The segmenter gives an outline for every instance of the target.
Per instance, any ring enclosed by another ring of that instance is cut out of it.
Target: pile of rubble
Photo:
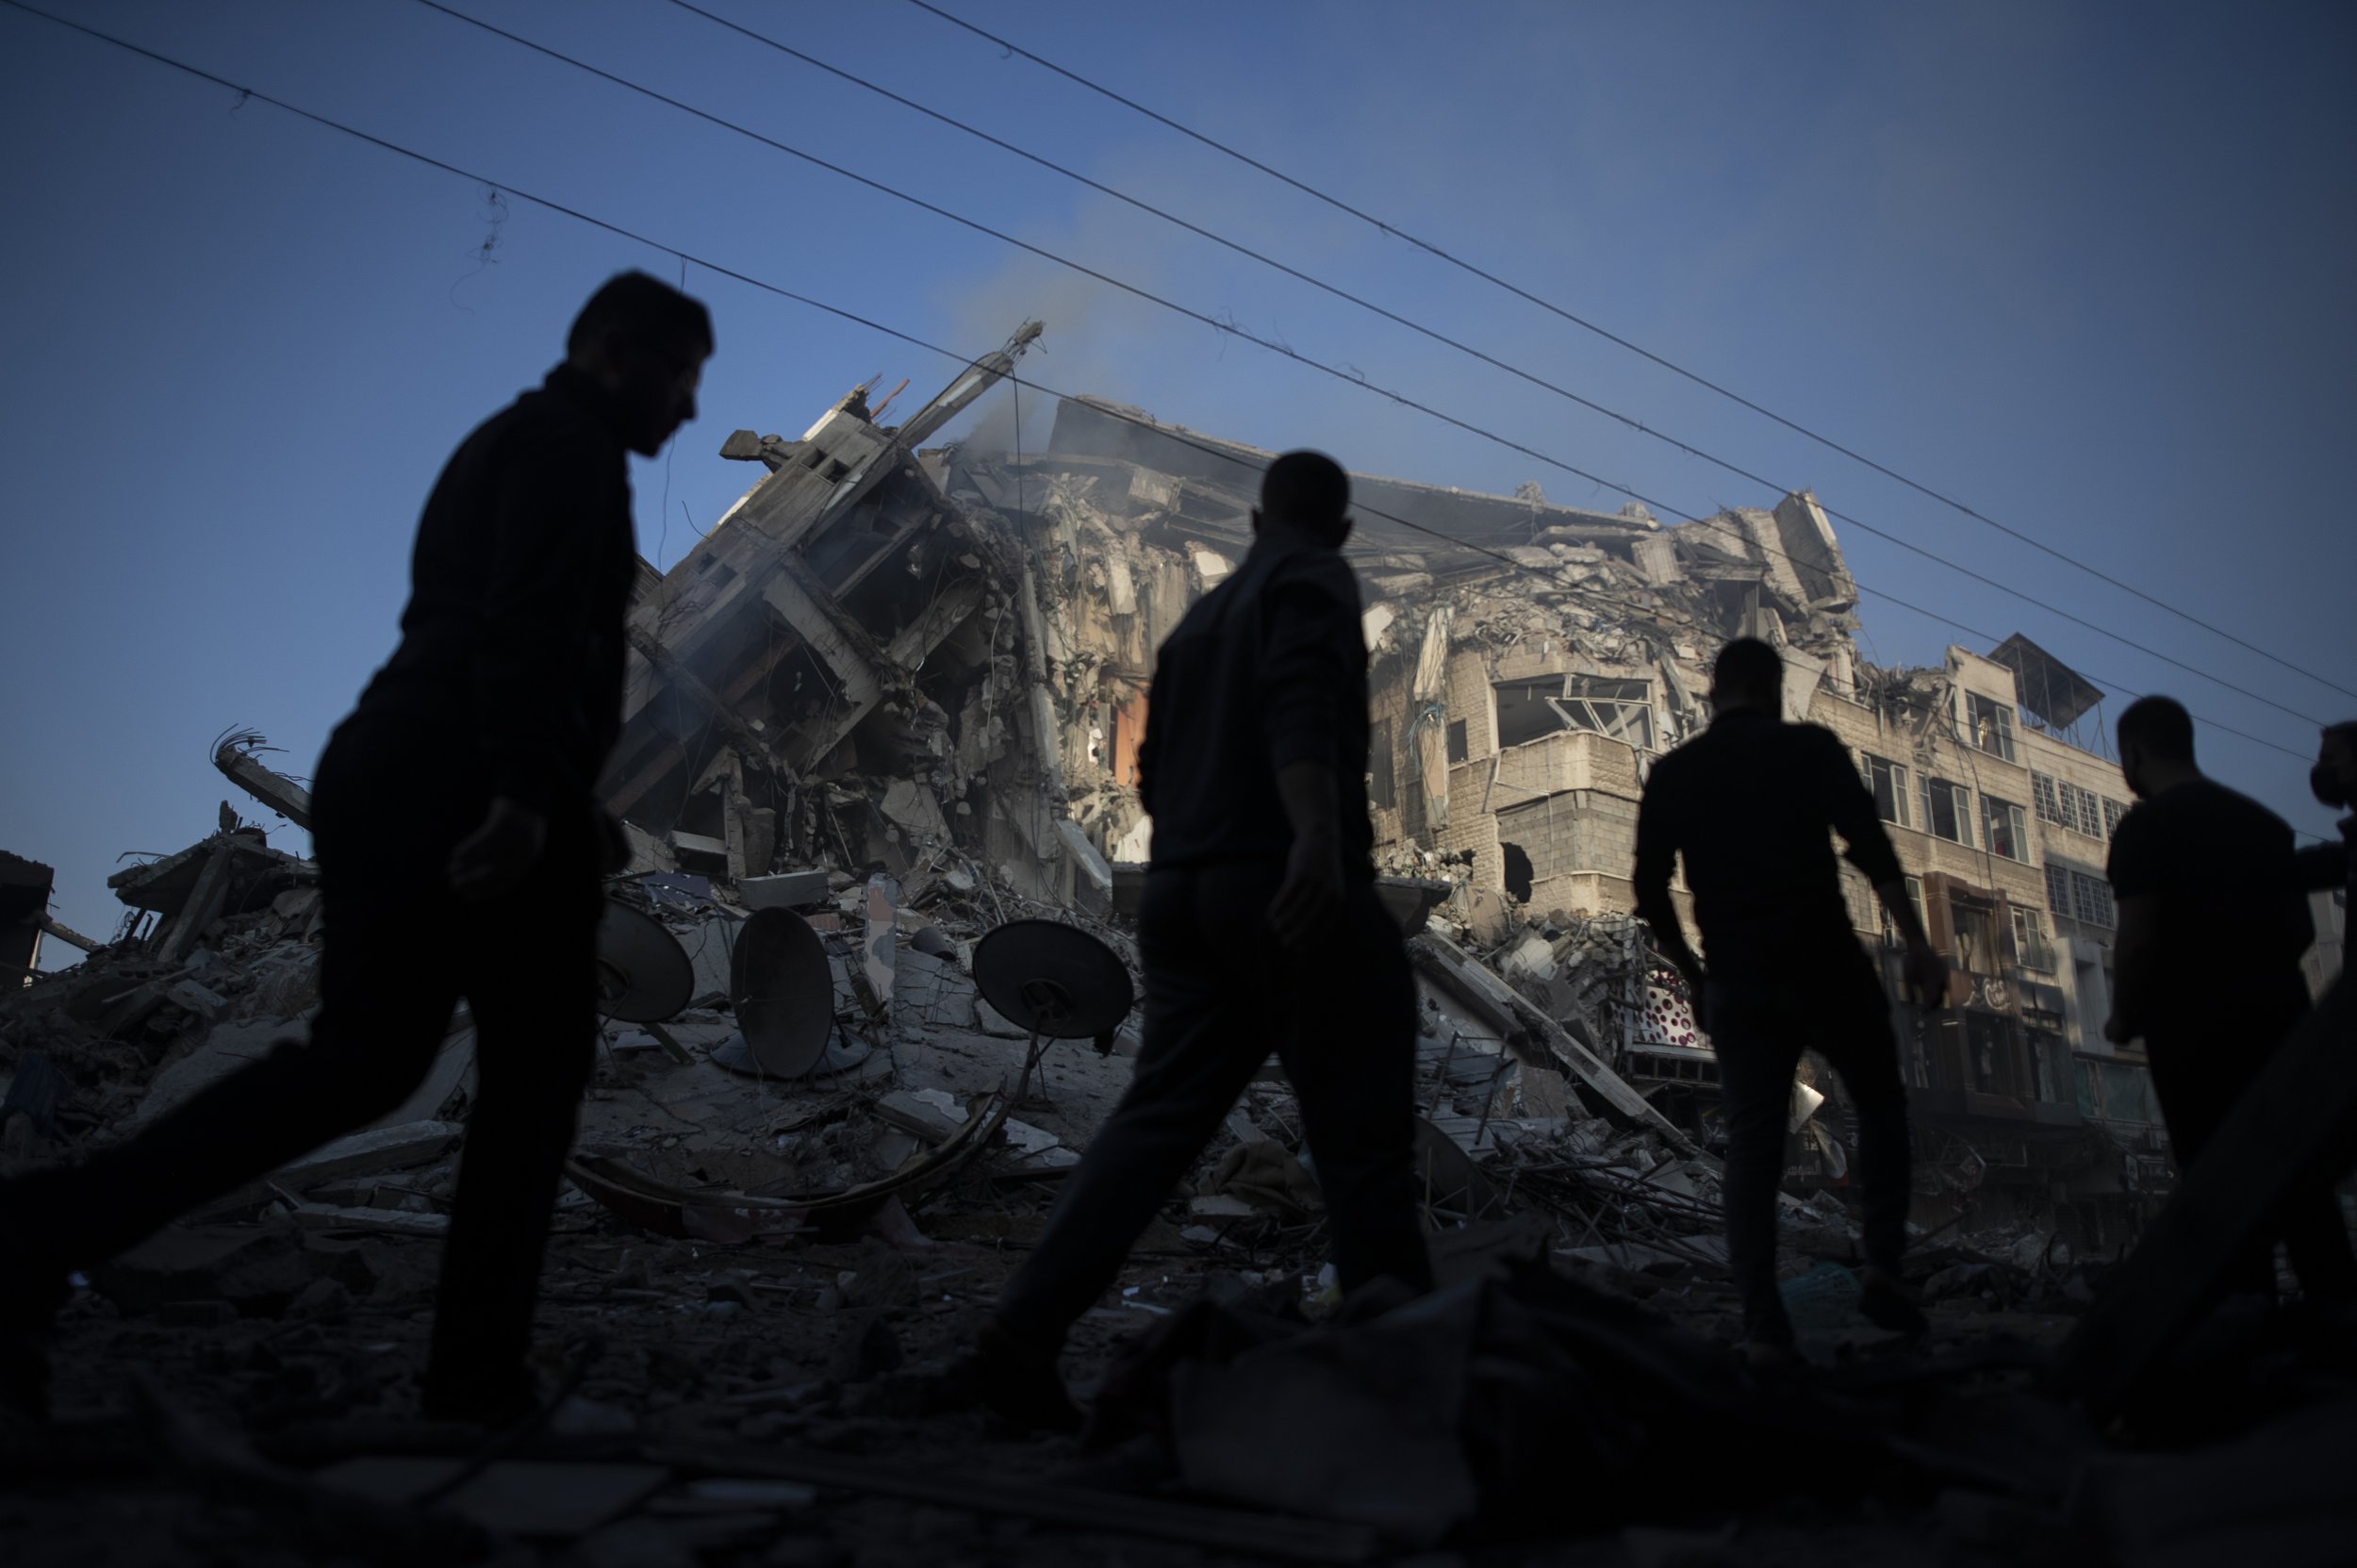
[[[625,733],[601,787],[634,850],[609,896],[668,933],[694,978],[666,1015],[606,1023],[548,1260],[543,1318],[556,1387],[636,1412],[604,1457],[548,1464],[394,1419],[405,1408],[469,1108],[473,1033],[463,1007],[418,1092],[384,1119],[202,1211],[97,1273],[65,1314],[58,1398],[75,1443],[11,1443],[10,1465],[56,1482],[48,1499],[0,1513],[0,1537],[103,1560],[474,1560],[511,1541],[567,1543],[572,1562],[822,1563],[971,1558],[972,1516],[993,1518],[986,1555],[1101,1561],[1108,1534],[1160,1536],[1174,1548],[1354,1562],[1454,1527],[1502,1474],[1527,1503],[1541,1450],[1475,1476],[1451,1468],[1496,1431],[1446,1457],[1388,1444],[1383,1499],[1297,1472],[1317,1422],[1356,1423],[1305,1393],[1296,1425],[1237,1427],[1278,1381],[1197,1370],[1234,1401],[1228,1426],[1163,1425],[1122,1369],[1186,1362],[1207,1312],[1289,1377],[1360,1331],[1338,1315],[1313,1160],[1290,1087],[1268,1067],[1075,1338],[1080,1378],[1169,1444],[1191,1502],[1043,1481],[1038,1453],[967,1417],[927,1416],[928,1382],[1003,1283],[1129,1077],[1135,1021],[1089,1043],[1040,1042],[979,994],[976,947],[1009,921],[1044,918],[1087,933],[1138,979],[1126,916],[1147,840],[1134,779],[1153,652],[1193,600],[1242,560],[1261,454],[1087,399],[1066,401],[1045,455],[920,446],[1003,376],[1039,334],[1030,323],[900,425],[856,388],[796,441],[739,431],[723,451],[767,471],[668,574],[645,568],[632,616]],[[1571,877],[1512,859],[1513,792],[1578,789],[1598,759],[1459,734],[1451,683],[1531,685],[1494,722],[1665,747],[1701,722],[1702,660],[1726,635],[1773,635],[1807,680],[1856,681],[1846,635],[1854,590],[1809,499],[1684,526],[1361,477],[1355,539],[1386,744],[1374,781],[1386,879],[1419,980],[1417,1178],[1444,1291],[1436,1361],[1498,1376],[1498,1324],[1584,1316],[1593,1354],[1529,1386],[1656,1403],[1611,1466],[1625,1494],[1585,1501],[1594,1526],[1682,1513],[1658,1486],[1681,1432],[1740,1411],[1748,1443],[1822,1457],[1865,1428],[1916,1485],[1988,1488],[1990,1471],[1900,1443],[1885,1403],[1763,1410],[1726,1380],[1735,1327],[1693,1010],[1640,924]],[[216,834],[111,880],[127,917],[82,964],[0,994],[0,1159],[58,1159],[124,1134],[304,1027],[318,1004],[319,879],[224,803]],[[1912,1262],[1950,1348],[2059,1335],[2093,1275],[2050,1238],[1932,1236]],[[1821,1359],[1871,1351],[1875,1337],[1839,1310],[1857,1246],[1825,1097],[1802,1085],[1793,1128],[1821,1157],[1788,1182],[1784,1252],[1796,1320]],[[791,1077],[763,1067],[737,949],[771,911],[789,911],[824,950],[824,1052]],[[223,776],[299,829],[310,803],[249,732],[219,744]],[[2019,1517],[1972,1503],[1995,1560],[2060,1517],[2044,1483],[2021,1488]],[[157,1459],[180,1480],[97,1526],[73,1500]],[[1243,1512],[1203,1500],[1306,1509],[1318,1522]],[[1665,1561],[1709,1534],[1630,1546]],[[126,1405],[123,1366],[154,1378]]]

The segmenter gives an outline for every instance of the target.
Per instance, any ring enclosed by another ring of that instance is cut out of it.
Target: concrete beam
[[[1486,1015],[1510,1050],[1528,1061],[1536,1046],[1539,1065],[1568,1071],[1622,1119],[1665,1137],[1673,1148],[1690,1157],[1700,1153],[1689,1137],[1606,1064],[1501,979],[1441,936],[1427,931],[1408,943],[1414,966],[1464,1003]]]
[[[223,741],[212,757],[218,769],[233,783],[276,813],[306,831],[311,827],[311,798],[308,790],[260,763],[248,748],[262,743],[259,734],[238,734]]]

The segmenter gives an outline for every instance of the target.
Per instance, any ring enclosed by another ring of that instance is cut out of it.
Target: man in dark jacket
[[[1298,1096],[1345,1291],[1386,1277],[1413,1293],[1430,1285],[1411,1177],[1414,989],[1399,931],[1374,895],[1368,799],[1369,707],[1360,592],[1339,549],[1349,532],[1347,477],[1330,458],[1306,451],[1278,457],[1265,474],[1252,548],[1237,571],[1193,606],[1160,652],[1140,752],[1141,794],[1153,820],[1152,854],[1137,926],[1146,976],[1144,1036],[1133,1083],[1070,1178],[1044,1235],[982,1329],[975,1363],[981,1395],[1005,1414],[1027,1424],[1065,1427],[1078,1421],[1054,1365],[1068,1329],[1114,1279],[1125,1257],[1274,1046]]]
[[[503,1425],[533,1408],[525,1361],[542,1249],[580,1097],[595,1059],[594,943],[602,870],[618,869],[619,832],[592,791],[618,729],[625,614],[636,569],[625,453],[652,455],[688,418],[713,334],[703,306],[651,277],[630,272],[600,289],[572,325],[564,364],[463,442],[432,490],[418,532],[401,644],[330,740],[315,774],[313,830],[325,913],[321,1010],[306,1040],[292,1040],[78,1167],[35,1172],[0,1188],[0,1331],[10,1335],[9,1391],[18,1405],[38,1405],[41,1369],[34,1345],[70,1268],[99,1263],[181,1214],[394,1109],[425,1077],[463,996],[476,1028],[476,1084],[442,1272],[422,1401],[429,1415]]]
[[[2122,773],[2136,801],[2113,835],[2108,866],[2118,914],[2112,1014],[2103,1034],[2117,1045],[2142,1039],[2175,1157],[2182,1165],[2192,1164],[2311,1003],[2299,966],[2315,933],[2290,827],[2266,808],[2202,774],[2196,762],[2194,725],[2184,707],[2167,697],[2146,697],[2122,711],[2117,729]],[[2357,1264],[2336,1198],[2328,1186],[2298,1191],[2281,1205],[2272,1235],[2245,1253],[2232,1275],[2232,1289],[2255,1296],[2274,1295],[2273,1241],[2281,1238],[2308,1296],[2344,1302],[2357,1298]]]
[[[1873,1322],[1914,1332],[1925,1326],[1899,1280],[1910,1189],[1909,1143],[1897,1045],[1881,984],[1850,923],[1828,830],[1841,834],[1849,859],[1871,883],[1906,944],[1908,982],[1929,1005],[1939,1006],[1948,977],[1906,896],[1902,869],[1857,770],[1838,737],[1821,726],[1782,721],[1782,660],[1767,642],[1746,637],[1727,644],[1713,666],[1712,725],[1653,767],[1640,805],[1634,877],[1637,912],[1650,923],[1664,956],[1689,977],[1719,1061],[1728,1136],[1722,1195],[1731,1270],[1741,1296],[1748,1352],[1755,1366],[1789,1360],[1793,1335],[1774,1274],[1776,1201],[1794,1073],[1805,1048],[1816,1048],[1840,1074],[1857,1113],[1867,1260],[1861,1308]],[[1688,944],[1670,890],[1673,863],[1682,855],[1708,970]]]
[[[2297,850],[2301,885],[2305,890],[2336,892],[2342,896],[2344,927],[2342,949],[2342,968],[2348,968],[2353,934],[2348,924],[2352,905],[2357,907],[2357,721],[2346,721],[2326,727],[2321,733],[2318,758],[2311,771],[2312,792],[2321,804],[2352,814],[2339,819],[2340,842],[2322,842]]]

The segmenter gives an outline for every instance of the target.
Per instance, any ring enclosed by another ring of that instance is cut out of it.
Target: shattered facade
[[[126,1355],[288,1440],[265,1461],[158,1403],[187,1518],[228,1494],[256,1540],[380,1537],[382,1560],[474,1560],[515,1535],[581,1545],[568,1560],[839,1561],[956,1556],[976,1512],[1261,1556],[1284,1536],[1304,1560],[1364,1561],[1471,1519],[1476,1481],[1548,1503],[1576,1475],[1582,1521],[1684,1516],[1693,1431],[1726,1433],[1737,1315],[1720,1211],[1715,1059],[1631,901],[1636,808],[1651,763],[1706,723],[1707,664],[1725,639],[1755,634],[1784,649],[1788,712],[1829,726],[1854,752],[1954,982],[1938,1008],[1893,1007],[1916,1118],[1918,1197],[1907,1274],[1965,1367],[1996,1312],[2053,1336],[2170,1176],[2144,1063],[2102,1042],[2113,916],[2102,864],[2127,791],[2077,729],[2102,694],[2022,638],[1927,669],[1880,670],[1854,651],[1855,586],[1812,495],[1680,525],[1360,474],[1350,557],[1365,591],[1380,894],[1403,923],[1420,993],[1414,1156],[1422,1213],[1451,1314],[1353,1324],[1340,1308],[1299,1103],[1273,1068],[1251,1084],[1073,1345],[1118,1394],[1142,1326],[1193,1312],[1323,1326],[1189,1374],[1222,1394],[1170,1432],[1189,1501],[1037,1483],[1037,1452],[922,1416],[921,1368],[963,1345],[1130,1077],[1136,1026],[1047,1048],[986,999],[978,952],[990,930],[1042,914],[1095,936],[1133,975],[1138,960],[1119,919],[1151,843],[1135,775],[1155,652],[1191,603],[1243,561],[1264,453],[1090,398],[1062,402],[1045,452],[922,446],[1007,373],[1039,331],[1030,323],[900,424],[859,387],[794,440],[740,430],[722,451],[763,470],[739,503],[668,573],[644,566],[631,618],[625,730],[601,785],[634,850],[611,899],[681,969],[677,1005],[628,1013],[630,955],[601,946],[607,1020],[548,1252],[543,1320],[587,1347],[570,1374],[588,1396],[641,1411],[635,1462],[598,1469],[491,1457],[480,1483],[443,1499],[371,1421],[419,1357],[472,1097],[472,1022],[465,1009],[405,1103],[98,1268],[64,1322],[66,1401],[100,1410]],[[45,916],[48,867],[0,858],[0,927],[27,956],[44,933],[90,949],[89,962],[0,994],[0,1164],[50,1159],[132,1131],[301,1030],[319,1003],[319,870],[223,804],[215,833],[109,879],[127,914],[112,942],[90,943]],[[1837,1081],[1803,1068],[1779,1229],[1784,1294],[1805,1338],[1844,1361],[1858,1349],[1846,1112]],[[1887,1399],[1809,1408],[1780,1387],[1751,1431],[1776,1498],[1828,1472],[1826,1433],[1879,1431]],[[1456,1367],[1441,1444],[1418,1401],[1336,1404],[1315,1363],[1359,1335],[1369,1365]],[[216,768],[270,812],[307,827],[310,799],[245,731],[216,744]],[[747,937],[794,928],[823,962],[809,990],[748,990]],[[1587,1348],[1541,1376],[1484,1332],[1535,1311]],[[819,1065],[789,1075],[762,1062],[760,1015],[811,1024]],[[1574,1460],[1559,1430],[1659,1377],[1638,1427],[1597,1426]],[[1853,925],[1888,969],[1897,954],[1869,889],[1846,871]],[[107,1529],[70,1487],[39,1527],[60,1541]],[[124,1527],[174,1542],[124,1560],[164,1560],[196,1536],[160,1507]],[[1024,1561],[1103,1561],[1092,1541],[1023,1537]],[[1986,1432],[1973,1424],[1970,1462],[1910,1480],[1987,1475]],[[2074,1477],[2028,1444],[2030,1482]],[[901,1516],[950,1521],[920,1543]]]
[[[1347,551],[1364,589],[1374,708],[1370,787],[1382,870],[1451,888],[1437,918],[1678,1125],[1706,1139],[1715,1112],[1715,1065],[1682,988],[1631,913],[1636,812],[1650,762],[1707,723],[1708,663],[1726,639],[1750,635],[1779,646],[1787,667],[1786,708],[1839,734],[1878,801],[1926,927],[1955,970],[1946,1006],[1893,1005],[1919,1127],[1920,1221],[1938,1226],[1970,1206],[1986,1222],[2025,1222],[2107,1248],[2126,1239],[2170,1180],[2167,1144],[2142,1054],[2103,1041],[2113,921],[2103,855],[2130,796],[2102,747],[2101,691],[2019,635],[1984,656],[1953,647],[1939,668],[1877,669],[1854,647],[1856,588],[1823,509],[1809,492],[1669,527],[1634,505],[1611,516],[1551,504],[1535,485],[1503,497],[1354,474],[1356,527]],[[1247,546],[1257,474],[1271,454],[1084,397],[1061,403],[1047,450],[1025,457],[956,450],[943,463],[948,495],[1007,520],[1039,588],[1047,687],[1072,817],[1116,871],[1146,858],[1150,831],[1134,790],[1153,651],[1195,597],[1233,569]],[[1850,1136],[1838,1099],[1794,1133],[1795,1190],[1846,1186]],[[1862,878],[1843,865],[1853,922],[1900,997],[1897,941]]]

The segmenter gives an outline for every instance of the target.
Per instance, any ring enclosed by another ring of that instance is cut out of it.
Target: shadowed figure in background
[[[2292,832],[2272,811],[2202,774],[2196,764],[2193,722],[2184,706],[2163,696],[2132,702],[2117,723],[2122,774],[2136,801],[2113,834],[2108,867],[2118,915],[2111,1015],[2102,1032],[2116,1045],[2142,1039],[2174,1154],[2181,1166],[2191,1165],[2311,1003],[2299,965],[2315,934]],[[2275,1290],[2273,1241],[2283,1240],[2303,1291],[2311,1299],[2357,1300],[2357,1266],[2337,1201],[2329,1186],[2298,1190],[2279,1207],[2274,1232],[2238,1261],[2229,1289],[2271,1297]]]
[[[1410,1169],[1416,999],[1400,931],[1374,896],[1368,801],[1369,705],[1360,592],[1340,548],[1349,532],[1347,476],[1328,457],[1302,451],[1278,457],[1265,473],[1252,547],[1238,570],[1192,607],[1159,652],[1139,758],[1141,797],[1153,820],[1151,857],[1137,926],[1145,974],[1143,1041],[1132,1083],[1070,1178],[1042,1238],[984,1324],[970,1365],[978,1395],[1020,1424],[1069,1428],[1079,1421],[1055,1365],[1068,1329],[1115,1279],[1129,1249],[1211,1138],[1273,1046],[1298,1097],[1345,1291],[1386,1276],[1417,1292],[1430,1284]]]
[[[13,1403],[39,1407],[45,1371],[38,1345],[69,1269],[101,1263],[188,1211],[394,1110],[425,1078],[463,996],[477,1032],[475,1089],[439,1286],[422,1400],[428,1415],[503,1425],[534,1408],[526,1357],[542,1247],[595,1047],[594,945],[603,871],[619,869],[621,831],[594,797],[595,781],[618,731],[626,610],[636,569],[625,453],[652,455],[695,411],[695,393],[714,339],[704,307],[652,277],[627,272],[599,289],[572,325],[564,364],[465,439],[436,482],[418,530],[401,645],[331,737],[315,773],[313,830],[322,892],[321,1008],[306,1040],[292,1040],[80,1166],[39,1171],[0,1186],[0,1293]]]
[[[2347,813],[2339,821],[2340,842],[2308,846],[2296,850],[2303,890],[2340,892],[2343,896],[2343,969],[2348,967],[2353,933],[2347,925],[2351,905],[2357,905],[2357,719],[2328,726],[2321,732],[2318,758],[2311,771],[2311,790],[2320,803]]]
[[[1887,999],[1873,966],[1852,927],[1829,832],[1841,834],[1849,859],[1871,882],[1905,942],[1908,983],[1930,1005],[1940,1005],[1949,976],[1906,896],[1902,869],[1866,788],[1841,742],[1822,726],[1782,721],[1783,668],[1775,649],[1756,638],[1729,642],[1713,665],[1712,725],[1654,765],[1640,804],[1635,870],[1636,904],[1666,957],[1689,979],[1719,1062],[1728,1138],[1722,1180],[1729,1263],[1741,1296],[1748,1355],[1756,1366],[1774,1366],[1792,1358],[1793,1334],[1775,1277],[1776,1209],[1795,1070],[1805,1049],[1814,1048],[1840,1073],[1856,1111],[1865,1213],[1864,1315],[1886,1328],[1919,1333],[1925,1325],[1899,1279],[1911,1180],[1904,1082]],[[1708,969],[1688,943],[1670,892],[1673,863],[1682,855]]]

